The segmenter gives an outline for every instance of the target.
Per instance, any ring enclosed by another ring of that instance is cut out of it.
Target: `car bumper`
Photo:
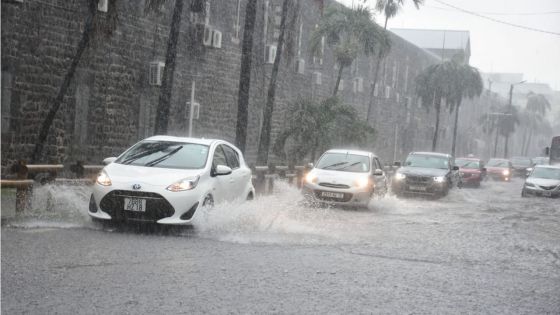
[[[445,182],[440,183],[432,182],[420,184],[416,183],[409,183],[405,181],[396,181],[394,180],[392,184],[392,191],[396,194],[426,195],[437,195],[445,192],[447,188],[447,183]]]
[[[130,185],[122,185],[102,186],[95,183],[90,200],[88,214],[93,218],[103,220],[140,222],[149,222],[161,224],[186,225],[190,224],[195,217],[198,209],[202,203],[201,193],[195,190],[176,192],[167,191],[165,188],[143,184],[143,189],[138,191],[130,189]],[[145,208],[143,212],[124,210],[124,198],[135,198],[145,200]]]
[[[475,185],[479,184],[482,180],[482,177],[480,176],[475,176],[472,175],[468,176],[463,176],[461,179],[463,185]]]
[[[510,181],[511,179],[511,175],[507,175],[507,176],[500,173],[501,174],[495,173],[488,173],[487,177],[490,179],[498,181]]]
[[[371,188],[357,189],[358,188],[340,189],[332,188],[306,183],[302,188],[302,192],[307,198],[311,198],[315,201],[338,205],[355,206],[367,206],[371,199],[373,192]],[[326,196],[322,193],[327,193],[342,194],[342,198]]]
[[[527,186],[524,186],[523,191],[524,189],[525,194],[529,195],[542,197],[559,198],[560,196],[560,189],[558,188],[557,188],[553,190],[545,190],[540,188]]]

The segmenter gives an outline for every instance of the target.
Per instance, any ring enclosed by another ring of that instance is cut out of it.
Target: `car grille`
[[[131,191],[116,190],[109,193],[100,201],[100,209],[109,214],[113,219],[118,220],[149,221],[156,221],[173,215],[174,209],[168,201],[162,196],[156,193]],[[124,197],[129,198],[141,198],[146,200],[146,211],[142,212],[126,211],[124,209]]]
[[[552,190],[556,188],[558,186],[541,186],[539,185],[540,188],[544,190]]]
[[[318,199],[327,201],[346,202],[350,201],[352,199],[353,195],[354,194],[348,193],[343,193],[343,198],[338,198],[326,197],[322,196],[322,192],[324,191],[319,190],[315,190],[315,197]]]
[[[431,182],[432,178],[431,177],[417,176],[413,176],[407,175],[406,179],[408,184],[421,185],[427,185]]]
[[[350,186],[344,184],[340,184],[328,183],[323,182],[318,184],[321,186],[332,188],[347,189],[351,188],[350,187]]]

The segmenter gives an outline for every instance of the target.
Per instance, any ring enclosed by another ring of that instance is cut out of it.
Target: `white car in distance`
[[[226,141],[165,136],[154,136],[138,142],[117,158],[108,158],[103,161],[107,164],[98,176],[91,195],[88,214],[95,220],[155,222],[160,224],[189,225],[202,207],[210,207],[217,203],[239,199],[252,199],[255,194],[251,179],[251,171],[247,166],[240,150]]]
[[[388,188],[388,182],[385,173],[382,169],[382,165],[377,156],[371,152],[355,150],[329,150],[320,157],[316,166],[305,176],[302,192],[307,199],[318,202],[359,207],[367,207],[371,199],[375,195],[384,196]]]

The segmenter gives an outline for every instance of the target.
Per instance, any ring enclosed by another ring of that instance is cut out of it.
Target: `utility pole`
[[[509,96],[508,109],[509,116],[513,116],[512,99],[512,97],[514,85],[521,84],[527,81],[524,80],[519,82],[510,84]],[[510,130],[506,130],[505,138],[504,157],[505,158],[507,158],[508,154],[509,131]],[[511,124],[515,124],[512,118],[510,121]]]

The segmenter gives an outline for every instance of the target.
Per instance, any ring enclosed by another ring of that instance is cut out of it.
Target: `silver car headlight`
[[[367,188],[370,183],[370,181],[368,177],[360,177],[354,181],[354,185],[358,188]]]
[[[318,177],[313,173],[311,172],[306,175],[305,179],[307,183],[311,183],[316,184],[318,181]]]
[[[406,178],[406,175],[401,173],[396,173],[395,175],[395,179],[398,181],[403,180]]]
[[[166,189],[170,191],[175,192],[190,190],[194,189],[197,185],[199,181],[200,177],[201,176],[197,176],[185,178],[177,182],[172,184],[166,188]]]
[[[535,187],[535,185],[533,183],[527,182],[526,181],[525,186],[530,187]]]
[[[443,176],[437,176],[439,177],[435,177],[433,178],[434,182],[439,183],[443,183],[445,181],[445,177]]]
[[[105,170],[102,170],[98,175],[96,181],[99,185],[106,186],[111,186],[112,184],[110,177],[108,175]]]

